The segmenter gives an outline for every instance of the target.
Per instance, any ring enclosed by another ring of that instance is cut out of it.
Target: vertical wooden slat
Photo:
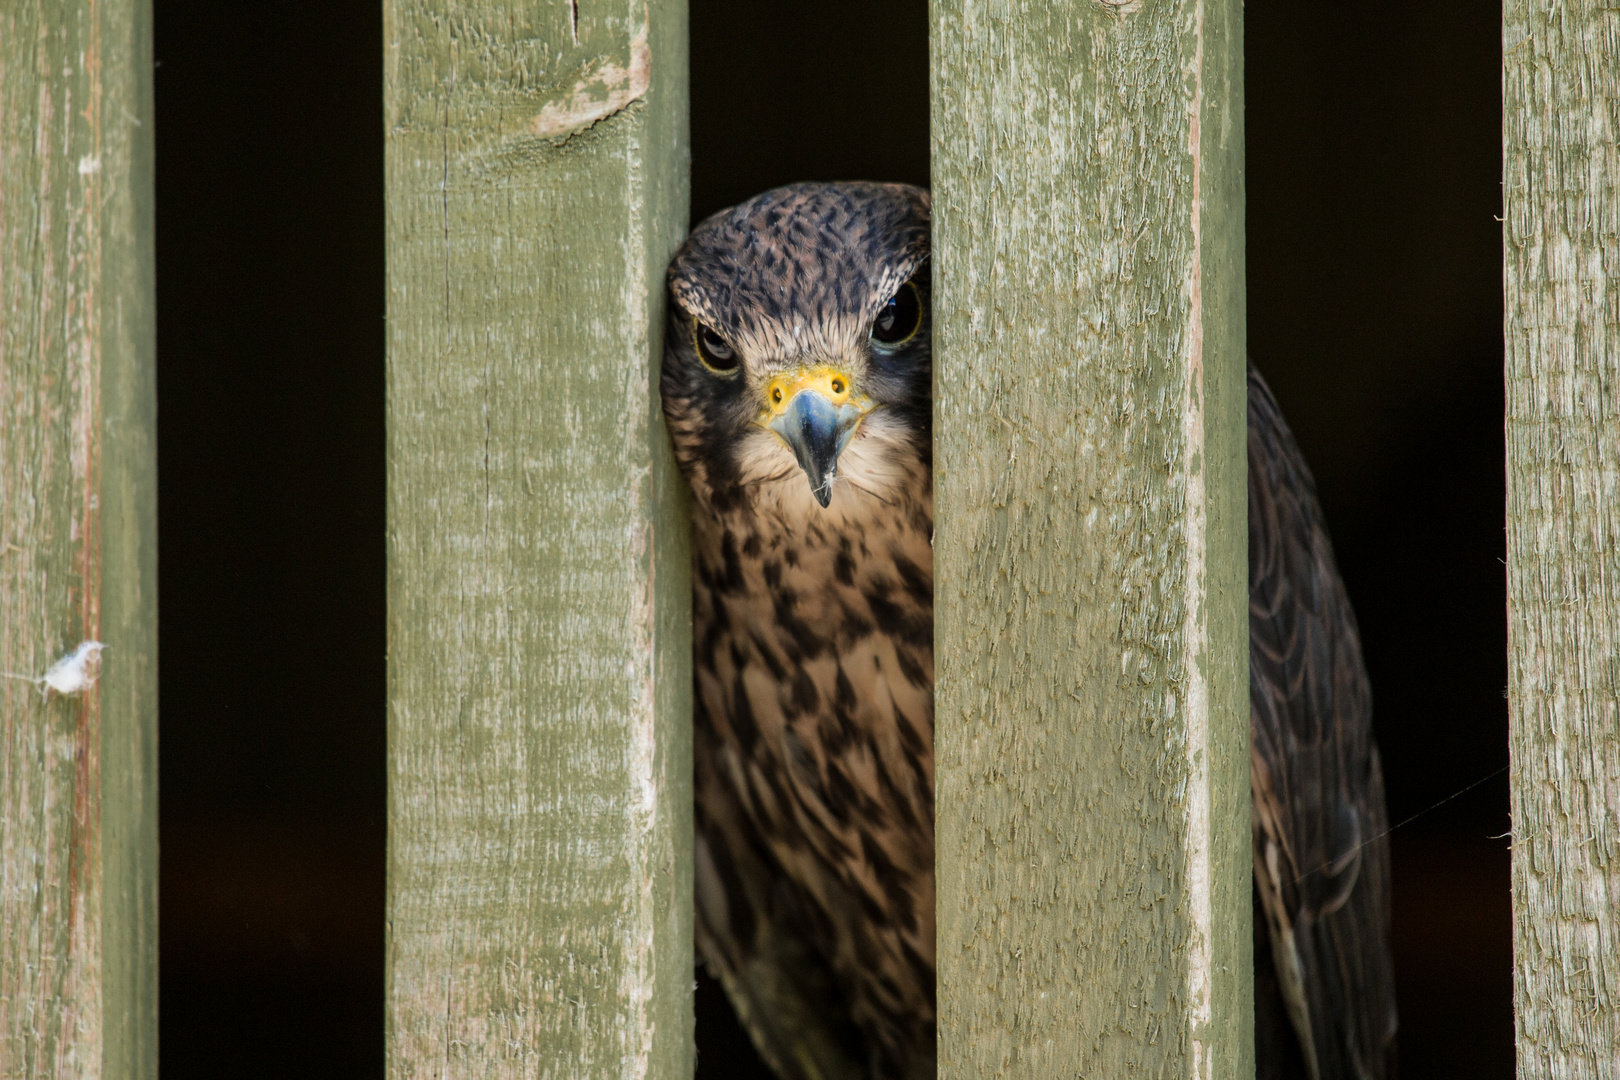
[[[936,572],[940,1076],[1251,1076],[1252,1058],[1246,591],[1241,6],[1234,0],[1010,5],[982,0],[932,2],[937,497]]]
[[[685,1077],[691,1070],[689,519],[661,420],[657,384],[666,262],[685,231],[687,208],[686,10],[683,0],[389,0],[385,3],[388,283],[389,814],[388,1067],[391,1077]]]
[[[1508,1],[1503,5],[1504,218],[1510,739],[1513,833],[1514,973],[1518,1075],[1522,1078],[1620,1078],[1620,562],[1620,105],[1620,10],[1596,0]]]
[[[156,1077],[156,578],[150,12],[144,0],[25,0],[0,9],[0,669],[14,676],[38,676],[83,640],[105,641],[98,682],[88,690],[70,695],[44,692],[23,678],[0,679],[0,1075],[7,1077]]]

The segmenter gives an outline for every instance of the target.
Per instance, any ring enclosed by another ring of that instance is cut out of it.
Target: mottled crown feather
[[[927,190],[901,184],[852,182],[844,183],[802,183],[774,189],[708,217],[695,228],[668,269],[671,294],[678,304],[726,336],[754,337],[794,316],[818,326],[846,318],[865,325],[926,258],[929,250],[930,200]]]

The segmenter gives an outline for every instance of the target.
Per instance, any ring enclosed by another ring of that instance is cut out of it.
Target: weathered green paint
[[[664,266],[685,232],[688,199],[686,13],[684,1],[390,0],[385,4],[388,282],[388,472],[390,817],[387,1054],[391,1077],[686,1077],[691,1071],[689,516],[663,428],[656,382],[662,325]]]
[[[0,671],[36,677],[83,639],[106,641],[99,682],[87,692],[63,697],[16,678],[0,679],[0,1075],[10,1078],[156,1077],[156,535],[150,14],[145,0],[22,0],[0,8]]]
[[[936,586],[940,1068],[941,1077],[1248,1077],[1253,1071],[1248,760],[1241,6],[1234,0],[1159,0],[1031,5],[936,0],[931,4],[936,355]]]
[[[1503,7],[1504,212],[1509,673],[1517,1058],[1520,1080],[1620,1077],[1620,580],[1614,572],[1620,539],[1620,43],[1620,9],[1597,0],[1509,1]]]

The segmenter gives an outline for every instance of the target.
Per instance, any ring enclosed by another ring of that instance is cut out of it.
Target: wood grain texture
[[[666,263],[685,231],[687,209],[686,10],[682,1],[392,0],[385,4],[388,282],[389,825],[387,1066],[391,1077],[687,1077],[692,1066],[689,514],[669,451],[656,392]]]
[[[1503,12],[1507,509],[1510,710],[1516,1030],[1519,1078],[1620,1078],[1620,578],[1614,573],[1620,537],[1620,91],[1620,9],[1592,0],[1544,3],[1507,0]]]
[[[942,1077],[1252,1076],[1245,477],[1241,7],[1231,0],[1163,0],[1023,6],[973,0],[932,3],[937,485],[936,586],[940,1073]]]
[[[105,641],[98,684],[82,694],[45,696],[39,686],[19,678],[0,679],[0,1077],[156,1077],[156,577],[150,16],[143,0],[23,1],[0,8],[0,671],[36,677],[85,638]]]

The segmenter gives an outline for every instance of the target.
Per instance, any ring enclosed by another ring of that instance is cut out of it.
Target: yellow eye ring
[[[692,334],[693,347],[704,367],[714,374],[724,376],[734,375],[740,368],[740,359],[735,349],[713,329],[700,321],[694,320]]]
[[[875,347],[884,351],[894,351],[909,343],[917,334],[922,326],[923,314],[920,293],[914,282],[908,280],[889,300],[879,312],[869,331],[869,338]]]

